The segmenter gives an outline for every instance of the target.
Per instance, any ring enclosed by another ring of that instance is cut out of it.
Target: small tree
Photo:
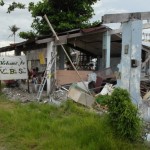
[[[12,33],[13,34],[9,35],[14,37],[14,43],[15,45],[15,40],[16,32],[21,28],[19,28],[15,25],[10,26],[9,28]]]
[[[33,21],[32,25],[31,27],[39,34],[45,35],[49,34],[49,27],[43,17],[45,14],[49,17],[48,18],[56,31],[59,32],[63,32],[68,30],[80,28],[84,28],[91,25],[90,24],[89,19],[91,19],[94,14],[94,9],[93,11],[92,5],[98,1],[99,0],[42,0],[35,4],[33,2],[29,3],[29,10],[34,18]]]
[[[93,22],[95,23],[90,23],[89,19],[91,19],[94,14],[94,10],[91,6],[100,0],[40,0],[40,1],[35,4],[35,3],[31,1],[28,6],[28,8],[33,18],[33,21],[31,26],[33,30],[34,31],[22,32],[18,35],[22,38],[28,39],[29,38],[33,38],[37,35],[49,35],[51,31],[50,30],[46,20],[42,17],[46,14],[48,18],[53,26],[56,32],[62,32],[67,31],[73,29],[90,27],[90,26],[99,24],[99,21]],[[19,2],[13,2],[8,6],[7,13],[11,13],[13,11],[17,8],[19,9],[23,9],[27,8],[26,5]],[[5,4],[5,0],[0,0],[0,6],[4,6]]]

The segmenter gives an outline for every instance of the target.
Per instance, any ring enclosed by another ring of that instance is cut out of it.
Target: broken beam
[[[117,29],[111,30],[109,31],[111,35],[114,34],[122,33],[122,28]],[[150,27],[150,23],[147,23],[143,24],[143,29],[149,29]],[[120,34],[120,36],[121,36],[121,35]]]
[[[150,18],[150,12],[138,12],[134,13],[124,13],[118,14],[120,13],[116,14],[107,14],[102,17],[102,21],[104,24],[111,23],[115,23],[126,22],[132,20],[149,20]]]

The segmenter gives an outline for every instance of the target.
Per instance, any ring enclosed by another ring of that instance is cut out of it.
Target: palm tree
[[[19,28],[15,25],[11,25],[13,26],[9,26],[9,28],[12,33],[9,37],[12,36],[14,37],[14,43],[15,45],[15,40],[16,32],[21,28]]]

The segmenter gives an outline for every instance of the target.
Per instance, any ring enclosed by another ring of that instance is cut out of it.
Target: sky
[[[10,26],[15,25],[20,28],[19,31],[27,31],[31,30],[31,27],[32,19],[31,15],[26,8],[26,10],[21,10],[17,9],[13,12],[9,13],[11,14],[6,13],[7,11],[8,4],[12,2],[13,1],[17,2],[21,2],[27,4],[32,1],[36,3],[40,0],[4,0],[7,5],[0,7],[0,47],[7,46],[12,43],[13,43],[13,37],[10,37],[11,33],[12,34],[10,30],[9,29]],[[92,21],[101,20],[101,16],[102,16],[105,14],[126,13],[129,12],[145,12],[150,11],[150,0],[107,0],[101,0],[94,4],[93,6],[95,14],[91,20]],[[16,42],[20,42],[24,40],[22,39],[17,36],[16,37]],[[112,25],[109,27],[113,27],[117,28],[120,26]]]

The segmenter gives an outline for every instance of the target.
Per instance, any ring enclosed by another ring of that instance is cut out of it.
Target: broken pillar
[[[130,20],[132,21],[125,22],[123,23],[122,28],[122,45],[121,64],[120,68],[121,76],[121,87],[127,89],[129,92],[131,96],[132,102],[139,105],[141,102],[140,86],[141,66],[141,53],[142,35],[142,21],[140,20]]]
[[[59,59],[59,70],[64,70],[65,66],[64,68],[65,62],[65,54],[62,48],[60,48],[62,47],[58,45],[57,47],[58,51]]]
[[[101,57],[99,56],[97,56],[96,69],[94,70],[98,70],[96,71],[101,70]]]
[[[150,12],[138,12],[136,13],[129,13],[113,14],[109,14],[105,15],[102,17],[103,23],[122,23],[122,46],[121,63],[119,67],[120,75],[120,84],[119,82],[120,87],[124,88],[128,90],[131,96],[133,103],[138,105],[142,103],[142,101],[140,93],[140,85],[141,65],[141,54],[142,34],[142,20],[146,20],[150,18]]]

